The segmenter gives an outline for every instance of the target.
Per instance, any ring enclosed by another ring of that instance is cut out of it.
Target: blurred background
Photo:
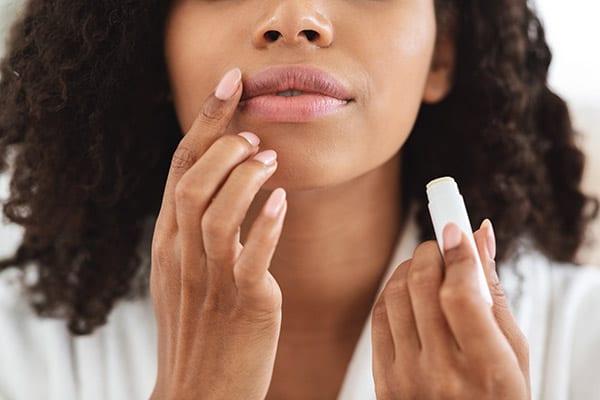
[[[600,123],[600,51],[599,53],[600,25],[597,21],[597,17],[600,13],[600,2],[585,0],[538,0],[533,3],[538,10],[546,29],[547,38],[554,55],[550,73],[550,82],[552,87],[569,102],[576,129],[580,132],[582,146],[587,155],[588,163],[584,178],[584,188],[588,191],[600,196]],[[583,261],[600,266],[600,219],[592,227],[590,234],[597,242],[593,247],[582,249],[580,257]]]
[[[588,155],[588,163],[584,179],[584,188],[589,192],[600,195],[600,157],[594,155],[600,154],[600,54],[599,50],[600,26],[596,20],[600,12],[600,2],[585,0],[539,0],[530,2],[538,11],[546,30],[547,37],[554,55],[550,76],[550,85],[570,104],[572,116],[577,130],[581,133],[581,144]],[[5,34],[13,18],[17,15],[24,0],[0,0],[0,58],[5,48]],[[19,228],[0,223],[0,257],[7,255],[14,250],[14,246],[20,235]],[[594,246],[582,249],[580,256],[582,262],[600,266],[600,220],[595,223],[590,232],[590,238],[599,238]],[[0,176],[0,200],[6,197],[7,176]]]

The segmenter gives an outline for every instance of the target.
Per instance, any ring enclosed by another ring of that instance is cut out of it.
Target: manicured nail
[[[445,226],[443,233],[444,250],[449,250],[455,248],[459,246],[462,240],[462,233],[456,224],[450,223]]]
[[[257,154],[252,158],[257,161],[261,162],[266,165],[270,165],[274,163],[275,162],[277,158],[277,154],[275,151],[271,150],[266,150]]]
[[[286,197],[286,192],[283,188],[279,188],[274,190],[267,201],[265,205],[265,215],[272,217],[276,217],[280,211],[285,201]]]
[[[231,98],[235,93],[240,83],[242,74],[240,68],[234,68],[225,74],[218,85],[215,92],[215,96],[221,100],[225,101]]]
[[[238,135],[244,138],[253,146],[258,146],[260,142],[260,139],[254,134],[250,132],[240,132],[242,133],[238,133]]]
[[[485,219],[482,224],[480,228],[485,228],[486,232],[486,237],[487,247],[490,258],[494,259],[496,255],[496,243],[494,231],[492,223],[489,219]]]

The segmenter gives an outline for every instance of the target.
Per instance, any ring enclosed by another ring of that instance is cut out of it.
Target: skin
[[[479,301],[474,291],[456,290],[461,296],[443,296],[450,274],[443,277],[444,261],[433,244],[421,245],[410,263],[399,267],[379,299],[374,298],[404,223],[400,210],[400,151],[409,134],[421,103],[441,101],[451,88],[453,45],[448,37],[437,41],[433,1],[385,2],[305,1],[190,1],[174,1],[165,32],[165,49],[173,100],[184,136],[174,156],[153,240],[151,290],[158,326],[159,369],[153,398],[299,398],[335,398],[357,339],[373,304],[374,374],[379,398],[393,399],[409,392],[420,398],[441,398],[427,380],[434,371],[442,384],[452,365],[470,365],[466,356],[457,363],[444,352],[428,352],[403,338],[423,334],[413,320],[387,318],[387,309],[411,311],[415,320],[460,321],[478,332],[491,332],[479,346],[513,350],[495,352],[489,360],[478,358],[470,371],[465,367],[448,376],[452,393],[481,399],[493,380],[495,391],[507,398],[527,398],[527,370],[515,360],[526,360],[526,343],[506,307],[501,318]],[[237,111],[244,78],[270,65],[312,65],[327,70],[351,88],[355,101],[344,111],[308,123],[276,124],[253,119]],[[215,87],[223,75],[234,67],[240,68],[243,80],[232,85],[229,99],[215,97]],[[424,342],[454,348],[464,338],[447,328]],[[288,197],[271,217],[265,213],[264,203],[277,187],[285,188]],[[402,291],[392,289],[406,277],[416,276],[428,290]],[[474,266],[465,255],[452,258],[445,266],[446,271],[462,271]],[[276,151],[277,161],[267,167],[252,157],[267,149]],[[462,290],[475,282],[471,275],[459,272],[450,283]],[[413,370],[418,357],[422,380],[405,382],[398,378]],[[250,131],[260,137],[260,145],[252,145],[237,132]],[[411,310],[412,298],[441,306]],[[472,371],[490,371],[495,380],[473,378]],[[412,358],[385,357],[413,347]],[[281,33],[277,41],[268,41],[263,34],[272,29]],[[457,310],[462,301],[471,306],[472,315]],[[487,364],[507,366],[502,376]],[[304,30],[312,30],[320,34],[310,41]],[[394,340],[393,332],[405,332]]]

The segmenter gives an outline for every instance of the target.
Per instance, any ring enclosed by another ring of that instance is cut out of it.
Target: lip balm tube
[[[452,177],[443,177],[430,181],[426,187],[429,201],[428,206],[439,248],[442,254],[444,253],[443,240],[443,229],[449,223],[454,223],[465,233],[469,243],[474,253],[477,264],[477,273],[479,288],[483,297],[488,304],[492,306],[493,302],[475,242],[472,228],[463,198],[459,191],[457,183]]]

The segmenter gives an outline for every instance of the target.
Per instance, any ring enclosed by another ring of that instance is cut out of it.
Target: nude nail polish
[[[459,246],[462,240],[462,233],[456,224],[448,224],[444,229],[443,234],[444,250],[449,250]]]
[[[242,137],[248,141],[252,146],[258,146],[260,142],[260,139],[254,134],[250,132],[241,132],[237,134]]]
[[[277,216],[281,209],[285,201],[286,197],[286,193],[284,189],[280,188],[274,190],[265,205],[265,214],[271,217]]]
[[[259,153],[254,156],[253,159],[258,161],[266,165],[269,165],[274,164],[277,158],[277,154],[275,151],[271,150],[267,150]]]
[[[215,96],[221,100],[225,101],[230,99],[235,93],[238,87],[241,80],[241,70],[238,68],[234,68],[226,73],[221,80],[218,85],[215,92]]]
[[[482,224],[482,228],[484,225],[486,229],[486,239],[488,251],[490,258],[494,259],[496,255],[496,243],[494,231],[493,226],[490,220],[486,218]]]

